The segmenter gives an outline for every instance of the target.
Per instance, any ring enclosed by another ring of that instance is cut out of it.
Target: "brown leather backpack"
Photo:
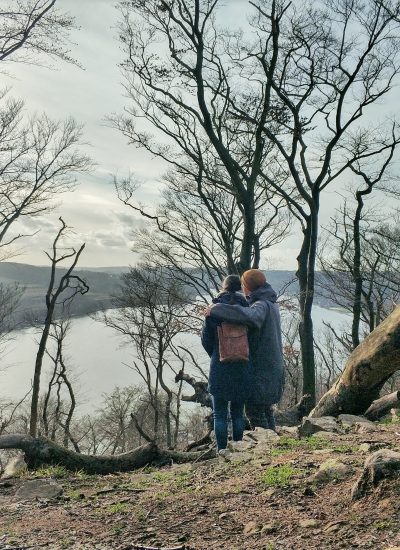
[[[239,325],[226,322],[222,322],[217,328],[218,332],[219,348],[219,358],[221,363],[245,362],[249,361],[249,349],[247,329],[244,325]]]

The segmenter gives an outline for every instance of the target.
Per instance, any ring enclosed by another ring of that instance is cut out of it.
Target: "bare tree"
[[[90,168],[89,158],[80,152],[82,128],[72,118],[62,122],[53,122],[45,115],[31,119],[27,124],[23,118],[23,102],[9,99],[4,92],[1,97],[0,120],[0,245],[2,250],[24,235],[15,231],[11,237],[7,237],[13,225],[24,218],[43,214],[53,206],[58,196],[74,188],[77,174]]]
[[[0,61],[6,61],[30,63],[38,64],[43,57],[58,58],[69,62],[73,61],[70,56],[68,50],[69,32],[75,27],[74,20],[72,16],[57,9],[57,5],[61,2],[55,0],[0,0]]]
[[[303,242],[298,258],[298,271],[301,317],[300,331],[303,371],[303,391],[315,397],[315,376],[312,310],[315,287],[315,271],[319,224],[319,210],[324,191],[351,170],[361,171],[385,154],[390,155],[399,142],[398,125],[393,123],[371,130],[369,122],[363,127],[363,120],[370,107],[388,94],[398,70],[400,45],[399,20],[400,6],[397,2],[372,0],[362,4],[352,0],[338,1],[334,0],[323,5],[304,2],[300,11],[293,4],[278,2],[254,2],[257,12],[254,20],[259,39],[257,45],[242,54],[255,56],[265,76],[265,85],[271,88],[273,98],[287,114],[286,131],[279,135],[265,125],[265,134],[278,148],[280,161],[289,172],[302,201],[288,197],[288,203],[301,224],[303,233]],[[280,192],[274,181],[270,178],[270,184]]]
[[[289,311],[287,315],[286,311],[282,316],[282,323],[283,351],[285,366],[285,387],[283,396],[279,406],[285,410],[294,405],[299,401],[302,396],[302,372],[301,361],[300,344],[298,334],[298,327],[299,323],[298,316]]]
[[[23,290],[19,285],[10,285],[0,284],[0,346],[5,343],[10,336],[10,332],[15,328],[15,322],[13,318],[13,315],[19,303]]]
[[[72,118],[62,122],[53,122],[44,115],[25,120],[24,113],[24,103],[20,100],[10,99],[7,94],[8,90],[3,88],[0,92],[0,262],[16,253],[8,246],[24,235],[20,232],[11,230],[24,217],[42,214],[52,207],[57,194],[73,189],[76,174],[89,168],[89,159],[78,150],[81,140],[81,128]],[[49,59],[60,59],[67,62],[77,63],[69,56],[69,35],[74,26],[74,18],[58,9],[55,0],[0,0],[0,60],[3,70],[11,63],[21,63],[40,64]],[[10,317],[9,312],[16,306],[20,291],[15,288],[1,287],[0,316],[3,320]]]
[[[71,430],[72,422],[76,406],[76,397],[68,371],[64,349],[66,340],[70,327],[70,316],[68,310],[64,309],[64,313],[61,319],[57,321],[53,321],[49,337],[55,344],[55,353],[46,349],[46,353],[52,361],[53,371],[48,384],[48,388],[44,398],[42,409],[43,431],[45,436],[55,441],[58,427],[62,428],[63,436],[62,443],[67,448],[69,440],[77,452],[80,452],[78,444]],[[52,425],[51,430],[48,416],[50,403],[54,393],[55,388],[55,405],[52,412]]]
[[[341,341],[337,339],[330,326],[324,326],[323,330],[316,334],[315,341],[317,364],[317,395],[319,399],[333,384],[341,374],[349,354],[348,350],[344,347]]]
[[[105,323],[119,332],[133,344],[136,356],[131,366],[143,382],[146,392],[145,408],[150,408],[153,421],[150,433],[147,433],[142,429],[142,436],[152,441],[162,440],[161,428],[165,425],[165,442],[168,447],[176,446],[180,419],[180,407],[182,380],[176,386],[174,378],[182,364],[182,354],[179,350],[177,337],[184,333],[193,332],[196,318],[193,314],[191,302],[178,281],[168,278],[168,272],[146,265],[140,265],[122,276],[121,292],[115,297],[114,303],[117,309],[111,313],[107,312],[102,317]],[[134,421],[137,429],[142,428],[139,416],[134,414]]]
[[[361,338],[370,332],[391,312],[400,299],[400,279],[398,274],[400,266],[400,257],[399,252],[400,238],[398,222],[390,223],[383,221],[384,215],[378,215],[374,212],[361,210],[358,203],[355,213],[346,203],[339,216],[333,219],[331,228],[327,228],[327,246],[321,248],[320,261],[323,275],[319,283],[319,292],[333,303],[346,310],[352,315],[351,328],[339,335],[331,326],[330,328],[337,340],[349,351],[358,346]]]
[[[29,395],[31,391],[30,389],[18,402],[6,401],[0,402],[0,435],[7,432],[8,428],[14,424],[17,416],[21,412],[21,407]]]
[[[300,287],[300,331],[303,372],[303,391],[315,399],[315,365],[312,314],[315,286],[315,270],[318,239],[320,204],[325,191],[354,167],[359,170],[397,145],[399,140],[397,123],[390,122],[373,130],[362,123],[369,108],[389,93],[398,70],[400,38],[400,6],[396,0],[369,0],[364,3],[352,0],[333,0],[322,5],[304,1],[299,9],[294,3],[272,0],[252,1],[253,16],[250,22],[253,37],[247,41],[244,32],[226,32],[217,25],[217,0],[138,1],[120,2],[122,17],[120,35],[127,57],[123,66],[126,78],[126,90],[133,103],[129,116],[117,119],[117,125],[133,143],[181,170],[180,159],[187,156],[196,164],[196,175],[203,169],[207,172],[211,157],[224,176],[219,181],[232,192],[243,209],[243,241],[240,256],[240,270],[248,268],[256,256],[255,197],[260,188],[282,196],[301,225],[304,238],[298,258],[298,276]],[[143,118],[163,134],[159,143],[140,122]]]
[[[166,185],[161,204],[153,214],[150,209],[138,204],[134,200],[136,185],[133,179],[115,181],[119,199],[146,218],[150,220],[150,228],[138,230],[133,233],[135,238],[134,249],[142,254],[144,260],[165,269],[170,268],[171,274],[194,289],[195,293],[206,301],[210,298],[212,291],[219,288],[221,279],[229,273],[236,273],[242,271],[240,257],[244,241],[244,220],[241,207],[234,194],[228,191],[224,185],[218,183],[218,173],[211,179],[205,175],[198,174],[197,180],[189,170],[185,173],[177,170],[167,172],[163,179]],[[274,202],[264,189],[259,189],[255,198],[254,208],[256,221],[252,265],[258,266],[263,252],[284,239],[288,232],[289,221],[284,201],[279,198]]]
[[[85,282],[79,276],[72,274],[85,247],[84,243],[77,251],[73,248],[69,248],[65,251],[60,253],[60,241],[64,236],[67,226],[60,216],[61,226],[53,242],[52,252],[46,254],[51,263],[51,269],[49,285],[46,294],[46,306],[47,310],[44,325],[40,339],[36,358],[32,390],[31,414],[30,423],[30,435],[36,438],[38,426],[40,381],[43,361],[56,307],[61,301],[64,306],[70,303],[79,294],[83,295],[90,289]],[[56,270],[58,264],[71,258],[71,265],[60,278],[58,282],[56,279],[57,275]]]
[[[130,203],[133,187],[119,186],[121,198],[154,222],[155,226],[163,235],[192,267],[210,271],[211,279],[227,271],[240,273],[252,266],[258,267],[262,250],[284,237],[288,221],[281,209],[284,203],[271,192],[261,174],[267,165],[274,166],[274,152],[262,136],[262,126],[265,121],[275,125],[276,114],[268,113],[266,107],[268,93],[260,82],[258,86],[259,95],[251,99],[235,92],[241,86],[234,80],[238,78],[248,93],[248,75],[240,75],[224,53],[225,48],[214,24],[214,13],[217,2],[204,2],[201,9],[198,3],[182,2],[174,4],[153,2],[121,2],[121,39],[128,58],[124,66],[127,93],[133,104],[127,110],[129,116],[113,117],[113,122],[135,145],[164,160],[171,167],[165,178],[166,186],[165,201],[157,212],[150,212],[140,205]],[[259,126],[254,128],[235,114],[235,101],[247,106],[260,120]],[[139,125],[140,118],[144,118],[162,138],[158,141]],[[159,39],[165,41],[170,58],[154,51],[154,45]],[[276,166],[276,182],[282,182],[286,175]],[[141,18],[140,23],[133,18],[138,14]]]
[[[101,441],[101,453],[109,453],[113,455],[117,453],[123,453],[142,444],[140,436],[135,429],[130,415],[132,411],[136,411],[142,390],[138,387],[130,386],[123,388],[116,387],[113,391],[108,394],[103,396],[103,402],[97,413],[99,419],[97,433],[98,431],[98,437]]]

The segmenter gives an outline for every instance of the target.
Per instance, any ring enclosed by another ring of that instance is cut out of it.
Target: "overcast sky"
[[[149,204],[157,202],[159,194],[159,180],[164,168],[160,162],[128,145],[125,138],[104,124],[104,117],[114,112],[121,112],[125,103],[118,64],[122,59],[115,28],[118,16],[113,0],[58,0],[59,7],[73,14],[80,29],[71,36],[76,44],[71,46],[71,53],[84,68],[59,63],[56,70],[41,67],[10,64],[8,68],[13,78],[6,78],[12,94],[25,99],[27,112],[46,112],[51,118],[62,119],[71,115],[84,125],[84,140],[89,143],[86,149],[97,165],[92,174],[80,176],[77,190],[62,197],[60,205],[55,212],[44,217],[25,221],[25,229],[30,232],[41,229],[36,235],[25,241],[23,253],[12,261],[44,265],[46,260],[43,250],[48,248],[57,228],[57,219],[60,213],[68,224],[74,227],[77,242],[86,242],[86,248],[80,262],[81,266],[103,266],[135,264],[137,257],[131,250],[130,230],[144,222],[117,201],[112,183],[112,174],[124,175],[131,171],[139,175],[144,182],[141,193],[143,201]],[[300,241],[297,229],[289,240],[271,250],[261,267],[278,269],[295,268]],[[228,0],[225,9],[227,16],[236,21],[247,0]],[[328,192],[322,205],[323,218],[328,219],[338,201],[334,192]]]

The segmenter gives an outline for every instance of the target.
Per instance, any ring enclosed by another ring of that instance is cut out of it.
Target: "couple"
[[[275,429],[275,424],[272,406],[280,400],[283,391],[284,373],[279,308],[276,302],[278,296],[267,282],[264,274],[259,269],[252,269],[245,272],[241,279],[236,275],[230,275],[223,281],[222,290],[207,310],[202,335],[202,344],[211,358],[209,381],[209,391],[213,399],[214,428],[218,451],[226,449],[228,436],[228,408],[230,402],[230,414],[232,422],[233,440],[238,442],[242,439],[244,427],[244,406],[246,402],[246,413],[252,427]],[[217,328],[222,321],[247,326],[250,352],[249,362],[220,363]]]

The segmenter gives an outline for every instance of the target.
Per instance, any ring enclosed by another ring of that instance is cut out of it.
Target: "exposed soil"
[[[204,463],[166,467],[156,470],[149,468],[130,474],[110,475],[101,477],[78,474],[54,480],[63,487],[63,495],[55,500],[16,501],[14,496],[17,489],[37,474],[31,473],[23,478],[0,484],[0,549],[52,549],[123,550],[181,548],[187,550],[255,550],[367,549],[382,550],[400,546],[400,479],[385,480],[363,499],[351,503],[350,490],[361,471],[366,455],[382,447],[400,450],[400,425],[389,425],[371,433],[338,435],[331,439],[313,438],[299,442],[284,436],[263,456],[243,454],[243,462],[222,462],[216,459]],[[354,475],[342,481],[336,479],[317,485],[312,479],[320,464],[330,457],[354,466]],[[47,474],[63,476],[63,470],[49,469]],[[368,453],[358,448],[362,442],[371,445]],[[314,520],[304,524],[303,520]]]

